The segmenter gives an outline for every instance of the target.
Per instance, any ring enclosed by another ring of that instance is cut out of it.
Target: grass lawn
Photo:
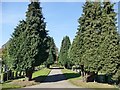
[[[44,68],[44,69],[37,71],[33,73],[32,78],[40,82],[45,81],[43,80],[47,77],[51,70],[47,68]]]
[[[2,86],[2,90],[13,89],[21,88],[21,86],[14,85],[5,83],[0,86]]]
[[[16,88],[22,88],[22,87],[26,87],[26,86],[32,86],[32,85],[38,84],[38,82],[37,82],[34,80],[35,78],[37,78],[37,77],[42,77],[42,78],[40,78],[41,81],[43,81],[47,75],[50,73],[51,70],[50,69],[44,68],[44,69],[34,72],[32,78],[34,79],[32,81],[25,81],[25,78],[17,79],[9,82],[8,81],[3,83],[3,84],[0,84],[0,88],[2,86],[2,90],[7,90],[7,89],[16,89]],[[45,76],[43,77],[43,76]],[[40,82],[39,83],[40,83]]]
[[[59,64],[58,64],[54,63],[56,64],[51,65],[50,68],[54,67],[65,68]]]
[[[62,71],[65,76],[69,81],[74,80],[80,80],[81,78],[79,74],[73,71],[66,69],[62,69]]]
[[[86,83],[87,82],[82,82],[81,77],[77,77],[80,76],[79,74],[73,71],[67,69],[63,69],[62,71],[63,73],[70,82],[75,85],[83,88],[93,88],[93,90],[119,90],[119,89],[112,85],[99,83],[94,82],[90,82]],[[70,78],[73,77],[74,76],[74,78]],[[68,73],[69,73],[69,74],[68,75]],[[76,77],[75,78],[75,76],[76,76]]]

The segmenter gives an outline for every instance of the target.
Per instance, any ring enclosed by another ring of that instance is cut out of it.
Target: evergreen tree
[[[71,47],[69,52],[69,56],[74,63],[75,61],[75,64],[80,65],[82,70],[81,69],[82,73],[82,76],[84,76],[84,60],[86,60],[84,57],[86,48],[85,43],[85,41],[89,43],[87,39],[87,38],[84,37],[89,37],[89,34],[83,33],[86,31],[86,27],[89,25],[90,25],[91,20],[87,20],[90,18],[90,14],[92,9],[91,10],[92,6],[92,3],[88,1],[87,0],[83,7],[83,13],[81,17],[80,17],[78,21],[79,25],[78,28],[78,32],[76,33],[76,37],[74,39]]]
[[[4,46],[2,48],[2,61],[3,59],[2,65],[5,65],[9,68],[7,69],[12,69],[13,66],[12,65],[13,63],[8,52],[8,46],[10,42],[9,40],[5,45],[4,43]]]
[[[70,62],[69,61],[68,55],[68,51],[71,45],[70,40],[68,36],[65,36],[62,41],[61,46],[60,52],[59,55],[59,62],[66,68],[68,68]]]
[[[107,74],[111,74],[112,75],[116,73],[116,76],[118,76],[120,63],[119,55],[120,55],[118,51],[119,44],[118,35],[116,28],[115,15],[116,15],[113,9],[113,5],[107,2],[104,3],[103,8],[103,10],[101,6],[102,6],[100,2],[86,2],[83,8],[83,13],[79,20],[79,24],[77,36],[75,38],[72,45],[74,47],[72,48],[71,46],[71,55],[69,56],[75,55],[73,56],[76,63],[77,60],[79,65],[80,62],[82,66],[83,65],[85,71],[90,72],[94,72],[99,73],[97,72],[101,71]],[[77,45],[78,43],[78,47]],[[77,51],[78,49],[78,53]]]
[[[14,63],[13,65],[15,70],[24,70],[26,73],[26,78],[27,76],[29,80],[31,80],[33,71],[35,66],[39,66],[42,63],[47,60],[48,56],[49,53],[47,51],[49,48],[47,44],[47,32],[45,28],[46,28],[46,23],[44,22],[44,18],[42,14],[42,7],[41,9],[40,4],[37,0],[36,2],[32,1],[29,5],[28,7],[28,11],[26,13],[26,20],[21,22],[15,30],[12,37],[11,42],[11,44],[9,46],[9,52],[10,56],[12,59]]]
[[[47,60],[48,56],[47,48],[48,50],[47,41],[47,32],[45,28],[46,28],[46,23],[44,22],[44,18],[42,14],[42,8],[40,7],[40,3],[38,2],[31,2],[31,4],[29,4],[28,11],[26,13],[26,25],[27,23],[26,30],[26,35],[27,33],[26,41],[24,43],[24,51],[22,51],[27,53],[24,53],[24,60],[27,60],[24,62],[27,62],[26,65],[24,64],[26,72],[26,75],[28,72],[28,78],[29,76],[30,75],[31,78],[31,75],[29,74],[32,70],[32,68],[33,70],[35,66],[39,66],[42,63]]]
[[[54,39],[52,37],[48,37],[47,41],[49,49],[48,53],[49,51],[49,55],[47,61],[44,62],[47,67],[49,68],[49,66],[53,64],[55,62],[56,58],[56,46],[54,42]]]
[[[54,59],[52,51],[52,47],[51,49],[50,47],[49,54],[47,61],[45,63],[46,67],[49,68],[51,64],[52,65],[54,63]]]
[[[53,38],[52,37],[48,37],[48,41],[49,50],[50,52],[50,48],[53,55],[54,59],[55,62],[56,58],[56,46]]]
[[[84,36],[82,37],[83,39],[83,45],[82,47],[84,51],[82,57],[82,61],[84,64],[85,70],[89,72],[96,72],[96,74],[99,70],[101,66],[99,63],[100,61],[99,48],[100,42],[100,38],[101,22],[101,16],[102,12],[101,10],[101,6],[100,2],[89,2],[89,5],[87,5],[87,7],[84,9],[84,13],[85,12],[83,17],[87,17],[84,22],[85,27],[83,31],[81,31],[81,36]],[[89,9],[89,12],[87,9],[88,6]],[[89,7],[90,4],[91,7]]]
[[[68,56],[71,63],[75,65],[80,65],[81,64],[80,59],[80,51],[81,53],[80,48],[80,39],[79,41],[80,37],[78,34],[77,34],[74,39],[70,48],[68,52]]]
[[[101,72],[103,72],[109,75],[113,76],[115,74],[116,74],[115,76],[118,80],[118,77],[120,80],[120,71],[119,73],[120,65],[120,60],[119,45],[120,45],[119,40],[119,36],[117,31],[116,22],[116,14],[114,10],[114,4],[113,4],[109,2],[111,1],[107,0],[107,2],[103,2],[102,15],[102,26],[101,37],[101,41],[102,41],[100,46],[101,52],[101,56],[102,60],[100,61],[103,63],[101,63],[103,66]]]
[[[23,67],[21,67],[16,65],[20,65],[21,64],[17,64],[23,59],[19,57],[21,57],[20,52],[22,51],[20,50],[21,46],[25,39],[21,37],[23,37],[22,33],[23,34],[25,30],[25,26],[26,22],[23,20],[19,22],[18,26],[16,26],[15,30],[12,35],[12,37],[9,41],[7,46],[6,44],[7,56],[8,57],[10,58],[8,59],[6,59],[6,66],[7,64],[10,69],[14,69],[18,71]]]
[[[101,66],[100,67],[99,60],[100,62],[99,48],[100,38],[99,40],[100,35],[101,23],[101,6],[100,2],[93,2],[87,1],[83,7],[83,13],[81,17],[80,17],[78,21],[79,23],[78,31],[76,36],[74,40],[72,45],[74,45],[72,51],[72,47],[70,53],[72,53],[73,54],[75,59],[73,60],[77,61],[77,64],[81,66],[82,76],[84,76],[84,70],[88,72],[96,72],[96,74],[99,70]]]

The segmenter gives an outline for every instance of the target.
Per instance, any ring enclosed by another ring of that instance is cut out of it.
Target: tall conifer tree
[[[60,52],[59,55],[59,62],[66,68],[68,68],[69,63],[68,52],[69,49],[71,45],[70,40],[68,36],[65,36],[62,41],[61,46]]]
[[[89,15],[87,19],[85,19],[85,24],[87,24],[85,28],[85,32],[84,30],[82,33],[84,37],[83,38],[83,43],[84,43],[83,47],[85,51],[83,54],[83,58],[81,59],[85,60],[82,62],[84,62],[85,70],[87,71],[94,72],[98,72],[100,68],[99,64],[100,60],[99,50],[100,40],[101,24],[101,16],[102,12],[101,10],[101,6],[100,2],[91,2],[90,6],[91,5],[92,5],[90,9],[89,7],[90,11],[85,11],[90,13],[89,14]],[[87,14],[88,13],[85,13],[85,17]]]
[[[11,44],[9,46],[9,53],[12,58],[12,59],[14,62],[13,67],[14,65],[14,69],[18,71],[19,70],[24,70],[26,73],[26,78],[27,76],[29,80],[31,80],[33,71],[35,66],[39,66],[42,63],[47,60],[49,53],[50,52],[47,52],[49,48],[47,44],[47,37],[46,23],[44,22],[44,18],[42,14],[42,8],[40,7],[40,3],[37,1],[39,0],[35,1],[33,0],[28,6],[28,11],[26,13],[26,20],[21,22],[21,24],[16,28],[14,32],[11,40]]]
[[[53,38],[49,36],[47,40],[47,42],[49,49],[48,48],[49,55],[47,59],[48,60],[44,62],[47,67],[49,68],[51,64],[52,65],[55,61],[57,56],[56,57],[57,53],[56,50],[56,46],[54,42],[54,39]]]
[[[19,22],[18,26],[16,26],[15,30],[12,35],[12,37],[8,42],[8,44],[6,48],[7,50],[8,55],[6,56],[10,58],[8,59],[6,59],[6,63],[10,69],[14,69],[18,71],[23,68],[18,65],[20,65],[19,62],[21,62],[22,59],[20,54],[22,45],[25,39],[24,37],[25,35],[23,37],[23,34],[25,30],[26,26],[25,28],[26,24],[27,23],[23,20]]]
[[[116,12],[114,10],[114,4],[113,4],[108,0],[107,1],[105,0],[105,2],[103,2],[102,15],[102,26],[101,37],[101,41],[102,41],[100,46],[101,52],[102,64],[103,66],[101,72],[103,72],[109,75],[113,76],[115,74],[117,75],[117,79],[119,78],[120,80],[120,71],[119,73],[120,65],[120,60],[119,45],[120,45],[119,40],[119,36],[117,31],[116,22]]]

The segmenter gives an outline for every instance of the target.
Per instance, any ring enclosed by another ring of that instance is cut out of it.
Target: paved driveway
[[[28,87],[25,88],[80,88],[76,86],[71,84],[71,83],[67,81],[69,80],[66,80],[65,76],[62,74],[61,69],[52,69],[50,73],[46,78],[45,81],[40,84]]]
[[[24,87],[27,88],[77,88],[75,89],[80,90],[92,90],[90,89],[85,89],[84,87],[84,89],[76,86],[72,84],[67,80],[66,79],[64,75],[62,74],[61,69],[52,69],[49,75],[46,77],[45,81],[37,85],[32,86],[28,87]],[[80,89],[78,89],[77,89],[78,87]]]

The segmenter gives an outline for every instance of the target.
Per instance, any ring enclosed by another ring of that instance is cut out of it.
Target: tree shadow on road
[[[65,80],[79,77],[81,76],[77,73],[76,74],[74,73],[64,73],[64,76],[63,74],[59,74],[47,76],[39,76],[33,79],[35,82],[40,82],[44,83],[51,82],[56,82]],[[68,78],[65,77],[66,75],[67,77]]]

